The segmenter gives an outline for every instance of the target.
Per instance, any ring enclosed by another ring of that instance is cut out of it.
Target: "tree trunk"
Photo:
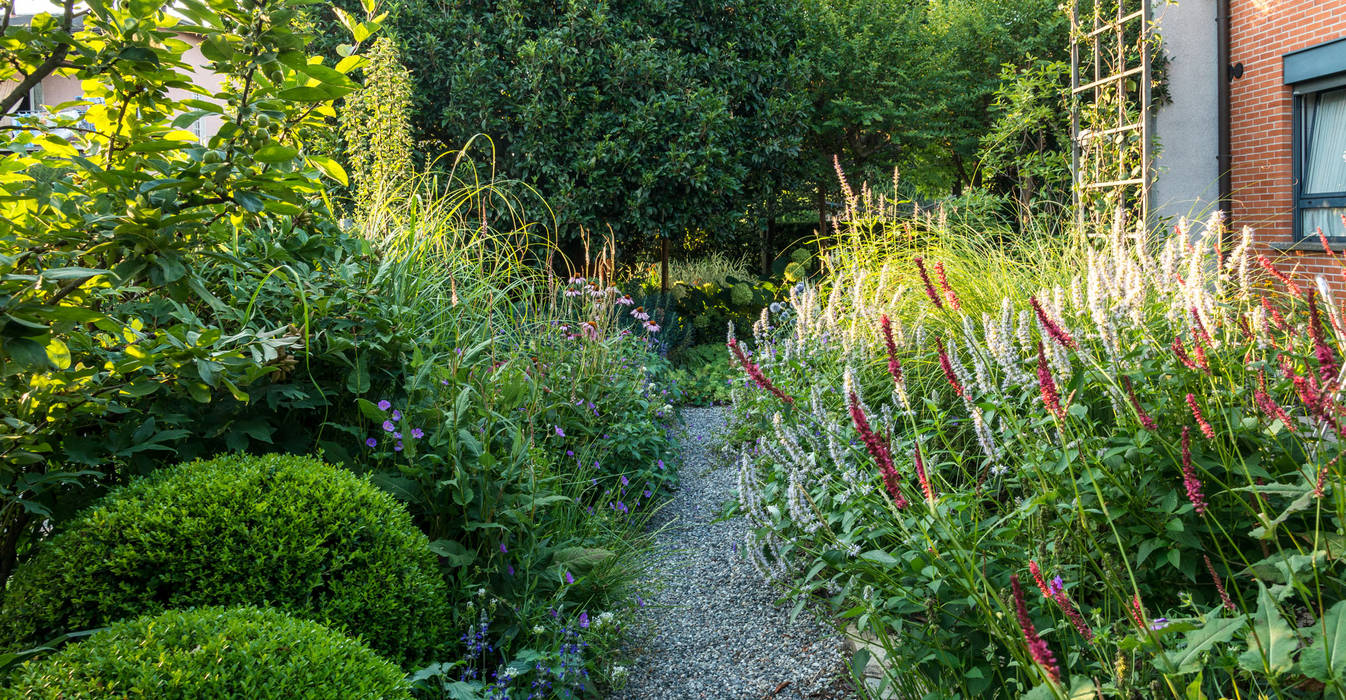
[[[770,196],[766,204],[766,217],[765,224],[762,230],[760,241],[760,264],[762,277],[769,277],[771,273],[771,242],[774,238],[775,228],[775,205],[774,196]]]

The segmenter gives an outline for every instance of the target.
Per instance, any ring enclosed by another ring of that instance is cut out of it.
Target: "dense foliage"
[[[1336,398],[1343,336],[1337,307],[1323,285],[1299,286],[1252,252],[1248,232],[1231,251],[1217,222],[1189,238],[1185,225],[1153,251],[1116,233],[1103,250],[1056,242],[1054,255],[1020,258],[987,248],[911,245],[904,249],[863,235],[864,225],[832,257],[831,278],[792,297],[798,316],[753,327],[759,351],[738,361],[756,381],[734,392],[742,446],[740,507],[759,528],[749,556],[766,576],[800,593],[823,595],[856,630],[886,647],[888,684],[913,690],[980,696],[1228,697],[1255,694],[1305,698],[1344,687],[1336,655],[1344,603],[1338,535],[1345,522],[1338,464],[1341,410]],[[851,219],[872,221],[874,213],[859,205]]]
[[[242,697],[281,700],[294,698],[344,700],[350,698],[411,698],[407,683],[396,666],[379,658],[364,645],[311,621],[296,619],[274,610],[253,608],[203,608],[144,616],[119,622],[48,658],[22,666],[9,686],[0,689],[0,698],[92,699],[112,696],[169,698]]]
[[[84,80],[84,96],[5,133],[0,165],[0,353],[0,580],[8,577],[20,551],[31,545],[38,523],[67,515],[101,487],[145,470],[193,434],[132,406],[148,399],[203,406],[215,400],[247,402],[250,384],[285,369],[285,356],[301,341],[294,327],[249,324],[238,299],[216,295],[203,279],[207,269],[251,269],[256,263],[231,258],[230,243],[244,232],[271,227],[304,229],[315,223],[311,203],[322,194],[321,173],[345,179],[335,160],[307,153],[300,135],[333,114],[331,101],[355,88],[345,73],[359,65],[360,58],[343,59],[336,67],[307,60],[303,37],[292,30],[295,6],[276,0],[244,6],[225,0],[186,3],[172,16],[155,3],[74,3],[63,2],[58,15],[37,14],[27,26],[9,22],[12,5],[4,5],[5,27],[0,49],[0,81],[25,79],[4,89],[0,102],[6,112],[33,82],[55,73]],[[198,41],[209,71],[232,78],[213,90],[197,84],[183,58]],[[201,143],[187,127],[201,119],[219,126],[218,133]],[[367,35],[377,24],[354,24],[355,33]]]
[[[213,605],[238,605],[261,601],[298,617],[315,620],[363,640],[382,655],[411,664],[433,655],[446,635],[446,592],[425,536],[415,529],[400,503],[353,474],[308,458],[273,455],[264,457],[227,456],[166,469],[114,491],[74,520],[10,581],[5,594],[2,637],[7,648],[35,646],[62,633],[101,626],[115,620],[171,609]]]

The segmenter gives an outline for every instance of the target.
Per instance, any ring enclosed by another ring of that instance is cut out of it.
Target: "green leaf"
[[[349,186],[349,178],[347,173],[343,167],[336,161],[330,157],[318,155],[312,155],[307,157],[307,162],[319,170],[325,175],[331,178],[339,183],[343,186]]]
[[[1346,601],[1340,601],[1333,605],[1314,628],[1315,642],[1300,654],[1299,658],[1300,668],[1305,675],[1325,683],[1331,683],[1339,689],[1346,688]]]
[[[871,658],[871,654],[867,647],[861,645],[855,652],[851,660],[851,671],[852,677],[857,687],[863,687],[865,671]]]
[[[884,551],[875,549],[860,554],[860,558],[878,563],[888,567],[895,566],[898,562],[894,557]]]
[[[447,560],[450,565],[460,567],[469,565],[475,558],[475,553],[469,551],[460,543],[455,540],[441,539],[431,542],[428,546],[431,551]]]
[[[277,143],[273,143],[262,147],[254,153],[254,157],[257,161],[265,163],[276,163],[287,162],[293,159],[299,153],[298,149],[287,145]]]
[[[1259,606],[1253,617],[1252,633],[1248,637],[1249,648],[1238,657],[1239,664],[1246,670],[1275,676],[1288,671],[1293,665],[1291,654],[1299,644],[1292,627],[1285,621],[1265,585],[1259,580]]]
[[[47,345],[46,350],[47,358],[56,369],[61,370],[69,368],[71,364],[71,357],[69,349],[65,343],[59,339],[53,337]]]
[[[1203,666],[1202,656],[1218,644],[1226,642],[1245,626],[1246,616],[1241,615],[1233,618],[1209,618],[1202,627],[1190,631],[1184,636],[1185,648],[1167,652],[1162,656],[1167,673],[1185,674],[1200,671]]]

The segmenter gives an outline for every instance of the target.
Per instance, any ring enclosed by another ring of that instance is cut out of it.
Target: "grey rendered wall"
[[[1151,210],[1159,217],[1173,220],[1180,216],[1204,216],[1214,209],[1218,200],[1218,136],[1216,0],[1180,0],[1173,2],[1155,0],[1153,12],[1168,58],[1168,87],[1173,102],[1158,106],[1153,125],[1158,147],[1155,163],[1156,177],[1151,194]]]

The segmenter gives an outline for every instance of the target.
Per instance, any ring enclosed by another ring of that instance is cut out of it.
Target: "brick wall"
[[[1321,252],[1278,250],[1292,241],[1293,192],[1292,187],[1292,96],[1290,87],[1282,84],[1282,55],[1346,36],[1346,0],[1231,0],[1231,63],[1243,63],[1244,77],[1231,81],[1231,109],[1233,217],[1235,227],[1253,226],[1264,253],[1279,261],[1282,268],[1305,276],[1328,274],[1330,279],[1339,280],[1336,263],[1328,261]]]

